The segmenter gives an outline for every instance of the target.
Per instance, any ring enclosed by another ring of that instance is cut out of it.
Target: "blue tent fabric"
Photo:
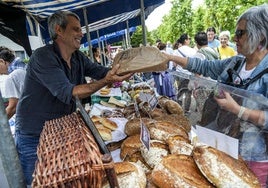
[[[126,22],[128,19],[128,26],[133,27],[141,25],[140,10],[141,4],[140,0],[82,0],[70,0],[66,1],[52,0],[1,0],[6,4],[11,7],[15,7],[23,10],[32,18],[33,18],[39,22],[43,40],[47,43],[51,40],[50,39],[47,27],[47,19],[50,15],[59,10],[68,10],[76,13],[80,17],[82,26],[85,26],[84,9],[86,10],[87,14],[87,19],[89,26],[91,38],[97,38],[96,32],[92,32],[98,30],[100,36],[122,30],[128,27],[127,26]],[[157,7],[164,3],[165,0],[144,0],[145,18]],[[86,36],[82,38],[82,43],[87,42]],[[34,31],[33,27],[28,27],[28,31]],[[31,22],[28,26],[34,25],[34,22]],[[28,22],[32,19],[27,19]]]

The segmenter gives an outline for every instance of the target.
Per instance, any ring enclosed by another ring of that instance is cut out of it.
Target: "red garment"
[[[262,188],[264,188],[268,187],[268,162],[259,162],[251,161],[247,161],[249,167],[255,174],[258,178],[261,184]]]

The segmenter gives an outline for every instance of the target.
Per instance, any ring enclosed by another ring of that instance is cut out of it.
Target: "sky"
[[[155,9],[148,17],[145,21],[145,25],[147,26],[148,31],[151,31],[155,29],[161,24],[162,18],[164,15],[168,14],[172,6],[171,1],[173,0],[165,0],[165,3]],[[201,4],[202,4],[203,0],[193,0],[193,5],[197,6]]]

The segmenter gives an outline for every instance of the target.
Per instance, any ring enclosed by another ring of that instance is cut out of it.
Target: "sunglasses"
[[[235,35],[238,39],[242,37],[247,31],[248,30],[236,30],[235,33]]]

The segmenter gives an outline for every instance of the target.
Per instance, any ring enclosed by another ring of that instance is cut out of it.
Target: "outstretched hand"
[[[225,91],[223,91],[223,96],[225,96],[220,98],[218,97],[214,97],[214,98],[220,107],[225,110],[229,111],[235,114],[236,114],[238,110],[239,112],[240,106],[235,100],[234,100],[230,94],[231,93],[229,93]]]
[[[120,82],[128,79],[135,73],[130,73],[123,75],[118,75],[117,72],[118,68],[119,70],[120,64],[116,64],[108,73],[105,78],[105,80],[109,85],[109,83]]]

